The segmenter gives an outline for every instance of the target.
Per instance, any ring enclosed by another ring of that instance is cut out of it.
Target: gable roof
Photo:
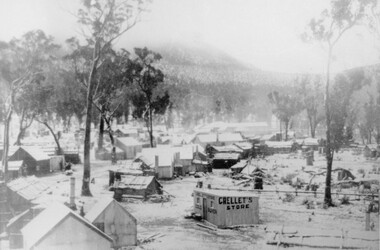
[[[100,215],[112,204],[114,204],[122,209],[135,223],[137,222],[136,218],[127,211],[122,205],[112,198],[103,198],[97,202],[85,216],[86,219],[92,223],[97,220]]]
[[[111,238],[105,234],[100,230],[84,219],[62,204],[57,203],[50,206],[43,211],[24,227],[21,230],[25,240],[27,240],[29,247],[32,247],[39,243],[50,232],[57,226],[70,216],[77,220],[104,238],[111,242],[112,242],[112,238]]]
[[[295,143],[292,141],[266,141],[265,143],[268,147],[273,148],[288,148],[293,147],[291,146]]]
[[[238,160],[239,158],[239,153],[217,153],[215,154],[213,159],[216,160]]]
[[[232,152],[230,153],[234,152],[241,153],[244,151],[242,149],[234,145],[228,145],[226,146],[212,146],[216,151],[220,153],[225,152],[225,153]]]
[[[159,160],[158,165],[161,166],[171,166],[174,160],[174,151],[169,147],[159,147],[157,148],[143,148],[141,152],[136,158],[139,159],[149,166],[154,167],[155,167],[155,156],[158,156]]]
[[[31,201],[37,198],[43,194],[50,187],[45,183],[43,182],[39,179],[34,176],[27,176],[29,177],[24,177],[13,180],[8,183],[7,186],[11,191],[15,192],[19,195],[26,199],[26,200]]]
[[[26,152],[37,161],[50,160],[50,156],[40,148],[39,147],[31,146],[30,147],[22,146],[23,147],[19,147],[19,149],[17,149],[15,153],[17,153],[17,151],[21,149],[25,151]]]
[[[234,145],[243,150],[248,150],[252,149],[252,143],[248,142],[236,142],[238,143],[234,143]]]
[[[145,189],[154,181],[159,184],[160,188],[161,187],[163,186],[156,180],[154,176],[137,176],[127,175],[123,175],[121,181],[119,185],[119,187],[123,187],[127,188],[144,190]]]

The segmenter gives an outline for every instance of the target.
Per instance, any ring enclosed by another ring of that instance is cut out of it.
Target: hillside
[[[224,52],[215,48],[202,44],[196,44],[190,47],[179,43],[172,43],[153,46],[151,48],[155,51],[160,53],[163,57],[160,63],[160,67],[168,78],[174,81],[184,81],[190,83],[194,81],[198,83],[217,83],[221,82],[226,83],[250,83],[254,85],[270,83],[275,85],[284,83],[290,81],[297,76],[293,74],[289,74],[264,71],[241,62]]]

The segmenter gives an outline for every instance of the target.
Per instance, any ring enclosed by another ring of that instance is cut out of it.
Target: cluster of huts
[[[74,153],[70,153],[66,155],[57,155],[54,149],[50,150],[39,146],[19,146],[15,147],[10,147],[8,158],[8,170],[11,180],[22,176],[37,175],[43,175],[52,172],[57,171],[61,171],[65,168],[66,162],[70,162],[75,164],[80,162],[78,152]],[[2,160],[3,154],[3,149],[0,149],[0,157]]]
[[[57,197],[47,198],[51,192],[50,188],[40,179],[33,176],[13,180],[6,184],[0,182],[0,213],[1,217],[0,224],[0,240],[4,239],[8,240],[10,249],[119,249],[125,249],[137,245],[137,223],[136,218],[125,209],[122,205],[112,198],[102,198],[84,214],[83,209],[81,214],[73,210],[74,194],[70,194],[70,203],[64,202],[64,198]]]

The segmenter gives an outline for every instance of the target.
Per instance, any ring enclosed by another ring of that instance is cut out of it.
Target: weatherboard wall
[[[136,219],[127,212],[122,206],[115,201],[109,204],[109,205],[92,223],[102,231],[112,238],[113,242],[112,247],[118,249],[122,247],[131,246],[137,246],[137,224]]]
[[[213,190],[205,189],[196,189],[194,192],[194,209],[195,213],[200,214],[204,220],[206,220],[211,223],[220,228],[230,227],[236,225],[244,225],[259,224],[259,205],[258,196],[247,194],[237,194],[237,192],[231,192],[227,191],[223,192],[214,192]]]

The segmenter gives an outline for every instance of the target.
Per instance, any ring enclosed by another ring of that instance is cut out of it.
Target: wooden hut
[[[131,137],[120,137],[115,139],[115,145],[123,151],[125,155],[125,159],[134,159],[138,153],[140,153],[142,150],[142,143]]]
[[[19,147],[13,154],[9,156],[9,161],[24,161],[24,164],[26,168],[26,171],[27,175],[31,175],[49,173],[50,171],[50,158],[42,149],[35,147]]]
[[[56,249],[67,250],[71,249],[92,250],[96,249],[100,250],[111,249],[112,239],[86,220],[65,206],[60,204],[54,204],[43,211],[29,223],[21,229],[24,243],[24,249],[31,249],[35,250],[44,249]]]
[[[16,212],[22,212],[32,207],[36,203],[34,203],[36,199],[46,193],[49,188],[49,186],[34,176],[27,176],[29,177],[15,179],[7,183],[7,190],[8,194],[7,198],[7,202],[12,209]]]
[[[142,152],[137,157],[134,161],[144,161],[143,164],[147,169],[154,170],[155,176],[159,179],[170,179],[174,176],[175,155],[173,150],[169,147],[164,147],[160,148],[144,148]]]
[[[14,217],[10,220],[6,226],[6,231],[9,241],[9,245],[10,249],[18,249],[23,248],[23,236],[21,232],[21,229],[25,226],[34,218],[41,212],[42,212],[44,208],[36,206],[32,208],[28,209]]]
[[[117,128],[114,133],[117,137],[123,137],[138,138],[139,136],[138,129],[136,128]]]
[[[224,228],[237,225],[244,225],[259,224],[259,196],[247,192],[243,192],[222,190],[204,189],[198,188],[194,190],[194,212],[199,215],[205,220],[220,228]]]
[[[240,154],[238,153],[217,153],[216,155],[215,153],[213,160],[212,159],[212,164],[213,168],[229,168],[239,162],[240,158]]]
[[[249,157],[251,153],[253,145],[251,142],[240,142],[232,144],[237,147],[243,151],[241,154],[242,158],[245,159]]]
[[[117,249],[130,246],[137,246],[137,222],[136,218],[131,215],[123,206],[115,200],[111,198],[105,198],[107,199],[102,199],[97,203],[91,209],[85,216],[86,219],[103,232],[109,236],[113,239],[112,248]]]
[[[292,152],[294,142],[292,141],[266,141],[265,143],[267,146],[268,154],[273,154],[290,153]]]
[[[115,193],[115,197],[118,201],[122,198],[119,196],[124,194],[129,195],[138,196],[146,198],[150,195],[157,194],[162,194],[162,186],[157,180],[154,176],[138,176],[126,175],[122,175],[120,181],[115,181],[114,186]]]
[[[19,177],[23,176],[24,169],[23,168],[24,165],[22,160],[20,161],[8,161],[8,169],[10,176],[11,179],[15,179]]]

